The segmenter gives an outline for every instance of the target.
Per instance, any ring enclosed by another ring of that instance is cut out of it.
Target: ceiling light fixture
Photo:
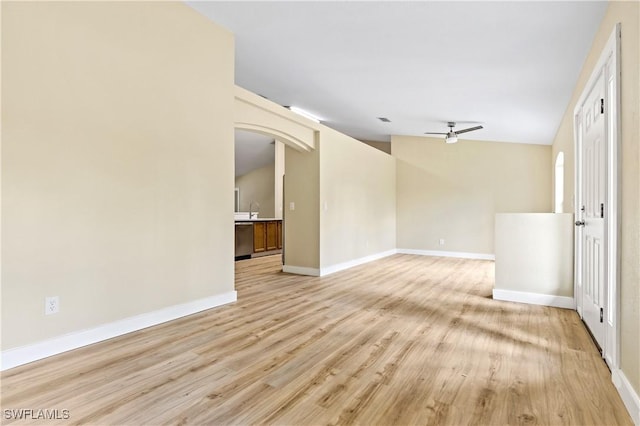
[[[451,144],[458,142],[458,138],[456,133],[452,131],[450,131],[447,135],[444,143]]]
[[[452,144],[458,142],[458,135],[461,133],[465,133],[477,130],[483,129],[483,125],[480,125],[473,127],[456,131],[453,130],[456,124],[455,122],[448,122],[447,125],[449,127],[449,131],[445,133],[443,132],[427,132],[424,134],[433,135],[445,135],[445,143]]]
[[[287,106],[288,109],[297,114],[305,117],[317,123],[320,123],[321,119],[305,110],[294,106]]]

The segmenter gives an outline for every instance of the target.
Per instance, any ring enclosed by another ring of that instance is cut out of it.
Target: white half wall
[[[573,300],[573,214],[539,213],[502,213],[495,216],[495,289],[512,294],[524,293],[569,298]]]

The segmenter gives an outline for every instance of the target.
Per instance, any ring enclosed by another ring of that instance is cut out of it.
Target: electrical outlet
[[[445,244],[445,240],[441,238],[440,240],[439,238],[439,243],[440,245],[444,245]]]
[[[290,202],[289,205],[289,210],[291,211],[295,210],[295,202]]]
[[[55,296],[51,297],[46,297],[45,300],[45,314],[48,315],[54,314],[59,312],[59,296]]]

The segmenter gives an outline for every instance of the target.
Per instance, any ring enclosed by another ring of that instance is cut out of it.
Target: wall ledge
[[[237,301],[237,292],[234,290],[229,292],[177,305],[123,319],[93,328],[70,333],[57,337],[36,343],[2,351],[1,356],[0,371],[2,371],[45,358],[102,341],[146,328],[233,302]]]
[[[495,260],[495,254],[472,253],[464,252],[440,251],[427,250],[411,249],[397,249],[397,253],[402,254],[409,254],[429,256],[447,257],[456,258],[472,259],[483,260]]]
[[[640,425],[640,397],[628,380],[622,370],[618,369],[612,369],[612,380],[617,390],[635,425]]]
[[[373,261],[396,254],[398,250],[394,249],[370,255],[360,258],[326,267],[320,269],[320,276],[324,276],[327,275],[344,270],[367,263]]]
[[[522,303],[540,305],[568,309],[575,309],[575,302],[573,297],[560,296],[554,295],[543,294],[517,291],[500,289],[493,289],[493,299],[496,300]]]

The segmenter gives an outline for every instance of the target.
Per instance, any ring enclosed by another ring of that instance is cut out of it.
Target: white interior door
[[[601,74],[596,78],[579,110],[577,117],[578,145],[577,149],[578,159],[578,203],[579,209],[576,214],[577,244],[577,276],[582,308],[583,319],[600,347],[604,349],[605,337],[604,310],[605,306],[605,250],[606,242],[605,238],[606,186],[607,179],[606,160],[606,122],[604,108],[606,87],[603,67]]]

